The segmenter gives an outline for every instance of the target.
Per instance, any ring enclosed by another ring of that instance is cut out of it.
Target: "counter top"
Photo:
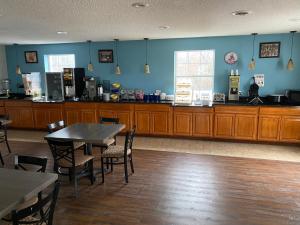
[[[226,106],[264,106],[285,107],[300,107],[300,105],[291,104],[287,103],[275,103],[264,101],[264,103],[254,104],[250,103],[244,99],[244,100],[240,101],[236,101],[216,102],[212,102],[212,103],[208,105],[190,104],[180,104],[176,103],[173,101],[168,101],[150,102],[146,102],[138,100],[116,101],[111,101],[105,102],[107,101],[93,100],[71,100],[57,101],[35,100],[29,97],[25,97],[27,98],[16,98],[4,99],[2,100],[11,101],[31,101],[34,103],[45,103],[50,104],[52,103],[57,104],[66,102],[83,103],[99,103],[108,104],[106,103],[115,104],[119,104],[117,103],[126,104],[168,104],[174,107],[205,107]]]

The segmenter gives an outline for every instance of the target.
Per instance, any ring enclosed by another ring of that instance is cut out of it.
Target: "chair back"
[[[119,118],[114,118],[104,117],[100,117],[99,120],[100,124],[108,123],[115,124],[119,124]]]
[[[60,186],[59,182],[56,182],[53,190],[47,197],[39,199],[39,201],[35,204],[24,209],[18,211],[14,210],[12,212],[12,219],[13,225],[26,224],[43,225],[41,224],[53,225],[53,217],[56,203],[59,191]]]
[[[49,123],[47,127],[48,129],[48,133],[52,133],[61,129],[65,127],[65,124],[63,120],[61,120],[50,124]]]
[[[5,134],[7,129],[6,125],[3,125],[1,121],[2,120],[9,120],[9,115],[3,114],[5,115],[0,115],[0,129],[5,131]]]
[[[0,120],[9,120],[9,115],[3,114],[5,115],[0,115]]]
[[[126,132],[125,144],[124,149],[125,153],[124,151],[125,156],[127,156],[127,151],[130,149],[132,151],[133,140],[135,135],[135,129],[136,129],[135,125],[132,129]]]
[[[20,169],[27,170],[29,169],[25,166],[32,165],[41,167],[35,172],[45,172],[47,164],[47,158],[43,158],[30,156],[19,155],[15,155],[15,161],[14,163],[15,169]]]
[[[62,167],[66,167],[62,165],[62,162],[64,162],[64,164],[68,164],[71,166],[66,166],[69,167],[75,167],[74,147],[73,141],[64,141],[52,140],[48,139],[47,141],[51,151],[52,155],[54,159],[54,164],[57,166]]]

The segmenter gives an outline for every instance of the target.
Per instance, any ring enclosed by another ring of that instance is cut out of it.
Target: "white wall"
[[[7,71],[6,56],[5,46],[4,45],[0,45],[0,80],[2,79],[6,79],[8,76]]]

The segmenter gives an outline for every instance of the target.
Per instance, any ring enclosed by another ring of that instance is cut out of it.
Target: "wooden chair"
[[[36,203],[24,209],[20,210],[16,210],[12,211],[12,224],[15,225],[27,224],[42,225],[46,224],[49,225],[53,225],[53,217],[59,191],[60,185],[58,182],[56,182],[53,191],[44,198],[38,199],[40,200]]]
[[[118,164],[124,164],[125,182],[128,183],[128,167],[127,165],[129,160],[130,164],[132,173],[134,173],[132,150],[133,141],[135,133],[135,126],[134,128],[127,132],[126,134],[125,143],[124,147],[115,145],[113,146],[109,146],[107,150],[104,151],[101,155],[101,159],[102,179],[102,183],[104,183],[104,159],[110,159],[111,169],[112,171],[113,169],[113,165]],[[119,161],[119,160],[114,162],[113,159],[123,159],[123,161]]]
[[[101,153],[105,150],[110,146],[112,145],[116,145],[116,136],[113,137],[108,139],[105,143],[101,144],[93,144],[93,147],[99,147],[101,151]],[[99,118],[99,123],[102,124],[119,124],[119,118],[102,117]],[[109,167],[109,159],[107,159],[106,166],[107,164],[107,170]]]
[[[6,142],[5,143],[6,145],[9,153],[11,153],[11,151],[7,138],[7,126],[1,123],[1,121],[0,122],[0,143]],[[9,120],[9,116],[7,115],[0,115],[0,120],[5,120]],[[4,165],[4,161],[0,150],[0,161],[2,165]]]
[[[44,173],[46,169],[47,163],[47,158],[43,158],[31,156],[19,155],[15,155],[14,160],[14,165],[15,169],[21,169],[26,171],[29,170]],[[33,205],[37,203],[40,198],[41,200],[41,193],[39,193],[39,195],[32,198],[22,203],[17,206],[17,210],[22,210]],[[8,214],[2,219],[5,221],[12,221],[12,214]],[[32,168],[35,167],[34,169]]]
[[[75,151],[73,141],[61,141],[51,140],[47,139],[48,143],[52,153],[54,160],[54,167],[68,169],[69,173],[69,179],[74,181],[74,188],[76,198],[78,195],[78,178],[85,176],[89,176],[92,185],[94,181],[93,166],[93,161],[94,157],[90,155],[84,155],[82,151]]]
[[[30,156],[20,155],[15,155],[14,165],[15,169],[29,170],[27,167],[28,165],[31,166],[35,166],[40,167],[35,171],[38,172],[42,172],[44,173],[46,169],[47,163],[48,158],[43,158]]]
[[[61,120],[47,125],[48,131],[48,133],[52,133],[64,128],[65,128],[65,124],[63,120]],[[74,142],[74,147],[76,151],[77,149],[86,151],[86,144],[83,142]],[[59,174],[62,175],[68,175],[69,177],[69,173],[67,173],[60,170],[62,169],[58,167],[54,167],[54,171]]]
[[[0,152],[0,161],[3,166],[4,164],[4,160],[1,153],[1,149]]]

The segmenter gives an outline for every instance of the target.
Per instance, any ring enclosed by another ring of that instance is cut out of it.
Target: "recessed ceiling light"
[[[231,14],[235,16],[245,16],[250,14],[253,12],[246,10],[237,10],[231,13]]]
[[[149,4],[148,3],[136,2],[137,3],[133,3],[131,6],[135,8],[144,8],[149,6]]]
[[[294,22],[300,22],[300,18],[293,18],[289,19],[289,21]]]
[[[159,26],[159,29],[164,30],[170,29],[170,26],[165,25],[163,26]]]
[[[66,31],[57,31],[57,34],[61,35],[65,35],[69,33]]]

